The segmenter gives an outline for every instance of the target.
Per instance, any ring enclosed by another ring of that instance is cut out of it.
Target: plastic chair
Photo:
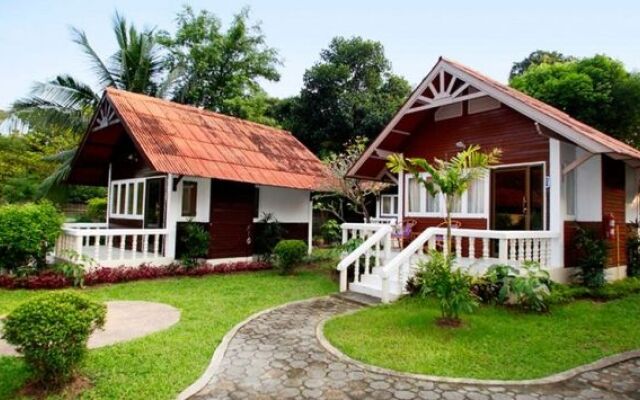
[[[402,228],[395,231],[391,233],[391,238],[397,240],[399,249],[403,247],[403,243],[405,239],[410,239],[412,235],[413,229],[418,221],[410,219],[404,221]]]

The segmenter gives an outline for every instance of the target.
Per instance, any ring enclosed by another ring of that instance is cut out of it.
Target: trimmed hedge
[[[29,266],[44,267],[46,254],[53,249],[57,237],[61,231],[63,220],[62,215],[49,201],[37,204],[32,203],[20,204],[9,204],[0,206],[0,270],[15,270],[20,267]]]
[[[198,276],[239,272],[266,270],[272,268],[271,264],[264,262],[239,262],[235,263],[220,264],[215,266],[204,264],[189,268],[176,265],[158,266],[141,265],[137,267],[118,267],[114,268],[104,267],[93,269],[86,273],[84,277],[84,286],[90,286],[104,284],[156,279],[166,277],[189,276]],[[65,276],[60,272],[52,270],[47,270],[36,275],[24,277],[12,275],[0,275],[0,288],[13,289],[57,289],[73,286],[73,281]]]

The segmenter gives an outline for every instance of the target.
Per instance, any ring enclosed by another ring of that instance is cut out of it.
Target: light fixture
[[[464,142],[460,141],[459,141],[455,144],[456,148],[462,149],[466,148],[466,146]]]

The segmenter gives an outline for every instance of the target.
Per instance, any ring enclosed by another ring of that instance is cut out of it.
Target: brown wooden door
[[[210,235],[209,258],[245,257],[253,255],[253,236],[254,232],[253,222],[255,202],[255,186],[248,184],[213,180],[211,186]]]

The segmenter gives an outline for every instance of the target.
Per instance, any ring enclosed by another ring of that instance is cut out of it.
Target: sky
[[[640,70],[640,1],[555,1],[540,0],[523,2],[509,1],[430,1],[324,0],[320,1],[280,0],[233,1],[107,0],[58,1],[52,0],[0,0],[0,109],[7,109],[13,101],[28,94],[33,82],[46,80],[64,72],[95,86],[85,56],[71,40],[69,31],[71,26],[85,30],[90,41],[99,54],[105,58],[115,51],[115,41],[111,29],[111,20],[116,9],[138,26],[156,27],[171,32],[175,29],[175,15],[185,3],[197,10],[207,9],[220,17],[226,27],[232,16],[244,6],[250,6],[252,21],[261,23],[268,45],[277,49],[283,62],[280,82],[265,82],[264,87],[272,96],[283,97],[297,94],[301,88],[304,71],[319,60],[319,53],[334,36],[360,36],[382,42],[394,72],[405,77],[413,85],[417,84],[441,55],[457,60],[500,81],[506,82],[512,63],[522,59],[536,49],[554,50],[580,57],[603,53],[621,60],[629,70]]]

